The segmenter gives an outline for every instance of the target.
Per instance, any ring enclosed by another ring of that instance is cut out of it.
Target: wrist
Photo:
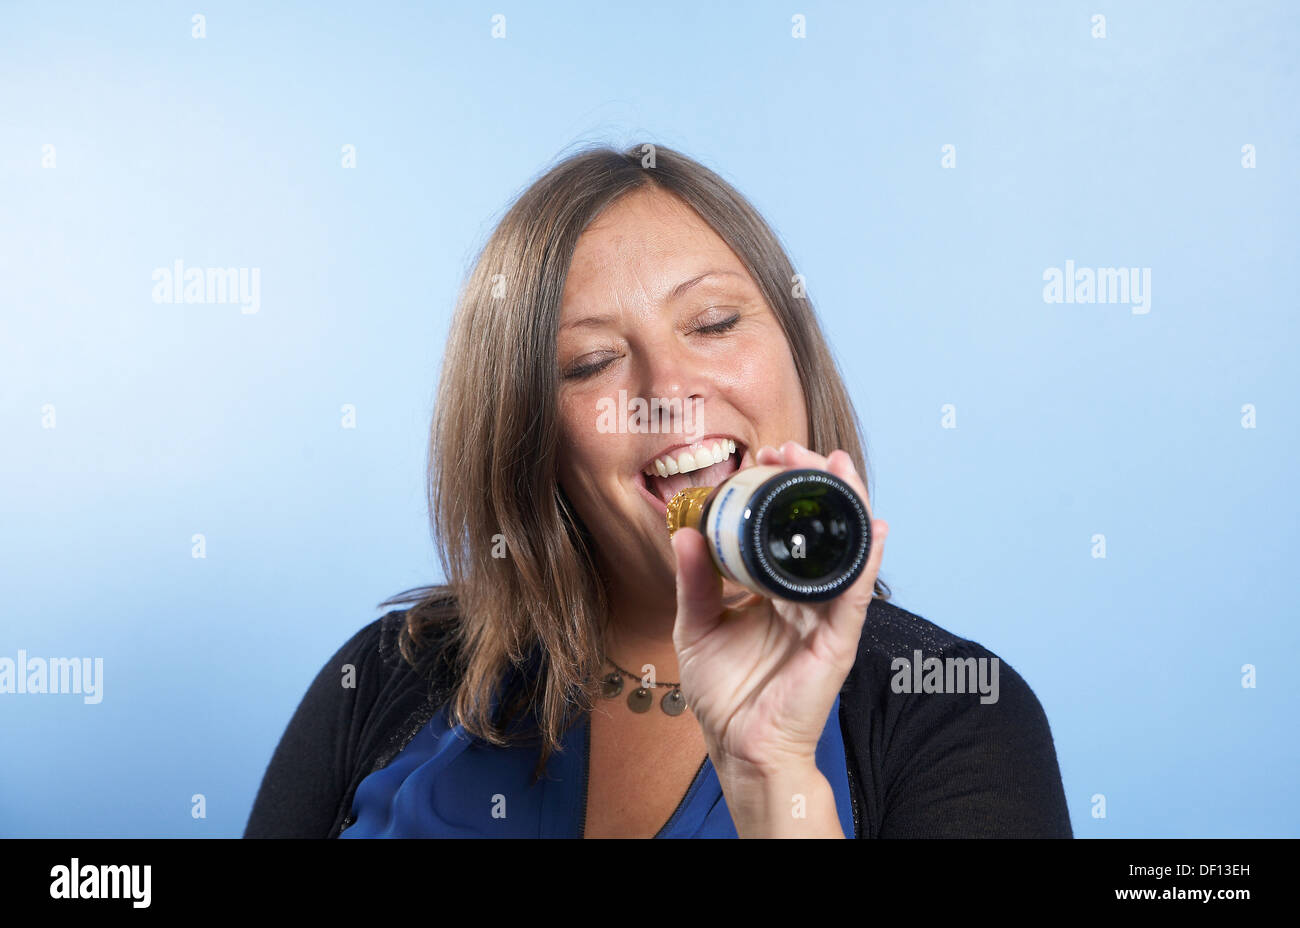
[[[833,791],[828,781],[811,758],[795,759],[778,766],[768,765],[759,766],[732,760],[716,766],[725,798],[739,837],[845,837],[837,813]]]

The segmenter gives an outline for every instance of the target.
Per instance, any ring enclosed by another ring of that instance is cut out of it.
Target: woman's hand
[[[872,545],[865,568],[855,582],[836,598],[820,603],[802,603],[750,595],[729,607],[723,600],[723,581],[714,568],[703,535],[686,527],[675,532],[672,541],[677,561],[677,616],[673,635],[683,693],[703,732],[739,836],[843,836],[828,783],[815,766],[815,750],[836,697],[856,659],[859,640],[881,561],[888,524],[872,519]],[[845,451],[837,450],[826,458],[789,441],[776,450],[766,446],[756,453],[756,464],[823,469],[847,481],[871,511],[867,490]]]

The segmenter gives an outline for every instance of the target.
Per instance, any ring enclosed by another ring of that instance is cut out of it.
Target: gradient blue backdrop
[[[199,3],[0,4],[0,585],[0,656],[102,656],[104,701],[0,694],[0,835],[238,836],[271,751],[312,676],[389,594],[438,577],[423,505],[427,427],[450,311],[468,263],[509,200],[558,157],[590,141],[675,146],[719,171],[755,203],[786,242],[837,351],[867,432],[875,512],[892,525],[882,573],[900,605],[996,651],[1029,681],[1049,714],[1078,836],[1293,836],[1300,833],[1297,648],[1297,198],[1299,6],[1289,3],[715,3]],[[1042,271],[1070,259],[1079,265],[1152,267],[1151,309],[1044,303]],[[174,262],[261,268],[261,307],[154,304],[151,272]],[[340,428],[341,405],[356,404],[357,428]],[[192,13],[206,15],[207,38],[191,38]],[[507,15],[506,39],[489,36],[494,13]],[[791,38],[792,14],[806,15],[807,39]],[[207,558],[191,558],[192,534],[207,536]],[[1242,688],[1242,665],[1257,666],[1258,687]],[[343,145],[356,145],[357,168],[340,167]],[[191,817],[192,795],[206,796],[207,819]],[[1242,168],[1242,145],[1256,146],[1257,168]],[[1257,408],[1257,429],[1241,427],[1243,405]],[[943,405],[956,406],[957,429],[942,428]],[[1093,534],[1106,535],[1107,558],[1092,557]],[[1107,38],[1091,37],[1096,12],[1106,14]],[[940,166],[945,144],[956,145],[956,168]],[[44,405],[56,408],[57,428],[42,428]]]

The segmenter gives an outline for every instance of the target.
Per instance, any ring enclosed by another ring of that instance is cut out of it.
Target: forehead
[[[675,286],[707,270],[731,271],[740,276],[718,276],[708,280],[732,286],[750,281],[744,266],[723,239],[686,204],[666,192],[652,188],[627,195],[609,207],[580,237],[566,278],[562,316],[585,310],[592,299],[606,303],[613,296],[635,294],[638,299],[657,303],[665,299]]]

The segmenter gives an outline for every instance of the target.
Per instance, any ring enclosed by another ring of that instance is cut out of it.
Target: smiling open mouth
[[[648,492],[665,504],[680,490],[694,486],[716,486],[737,470],[746,447],[736,440],[727,438],[711,438],[686,446],[677,448],[655,458],[642,473]]]

